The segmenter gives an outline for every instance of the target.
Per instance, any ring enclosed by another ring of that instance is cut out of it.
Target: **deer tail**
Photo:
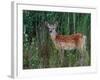
[[[83,48],[86,49],[86,41],[87,39],[85,35],[83,35]]]

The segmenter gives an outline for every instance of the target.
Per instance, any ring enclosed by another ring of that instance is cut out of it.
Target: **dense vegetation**
[[[60,64],[60,60],[58,55],[59,51],[55,48],[53,43],[51,39],[47,28],[45,24],[45,21],[51,23],[59,22],[58,23],[57,30],[56,30],[59,34],[68,35],[79,32],[83,33],[87,38],[86,51],[83,53],[85,54],[84,56],[85,64],[83,66],[89,66],[91,63],[90,58],[91,54],[90,50],[91,46],[90,44],[91,42],[90,38],[91,39],[90,33],[91,21],[90,22],[91,15],[88,13],[77,13],[61,12],[57,12],[41,11],[37,11],[23,10],[23,68],[26,69],[42,68],[46,68],[63,67],[67,67],[80,66],[82,65],[75,65],[75,64],[79,59],[79,55],[77,50],[64,51],[64,64],[62,65]]]

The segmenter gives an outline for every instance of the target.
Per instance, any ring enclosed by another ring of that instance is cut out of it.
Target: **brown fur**
[[[72,43],[70,42],[74,43],[76,42],[77,43],[80,39],[81,37],[82,39],[82,34],[80,33],[76,33],[78,34],[66,35],[56,35],[56,36],[55,40],[59,42],[63,42],[67,43],[69,42]]]

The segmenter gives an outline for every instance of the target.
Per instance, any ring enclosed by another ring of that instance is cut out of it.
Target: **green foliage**
[[[26,69],[43,68],[62,67],[61,63],[60,62],[59,51],[57,50],[56,49],[52,41],[48,32],[48,30],[45,24],[45,20],[46,21],[50,23],[53,23],[58,22],[57,31],[60,34],[67,35],[79,32],[85,34],[87,38],[87,47],[85,51],[84,49],[84,64],[83,66],[89,66],[91,63],[90,59],[91,53],[90,55],[91,44],[90,46],[91,40],[90,32],[91,26],[91,15],[88,13],[77,13],[61,12],[57,12],[41,11],[37,11],[23,10],[23,68]],[[78,51],[76,50],[72,50],[70,51],[64,51],[64,62],[63,67],[69,67],[80,66],[82,65],[76,64],[80,57],[80,55]]]

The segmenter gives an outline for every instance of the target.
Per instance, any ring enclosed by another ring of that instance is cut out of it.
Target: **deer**
[[[77,33],[69,35],[66,35],[58,34],[56,31],[58,24],[58,22],[53,23],[55,24],[50,24],[47,22],[45,22],[46,25],[48,29],[50,36],[51,39],[56,49],[60,51],[59,55],[60,57],[60,61],[63,66],[64,51],[65,50],[72,50],[77,49],[81,55],[82,57],[84,49],[86,49],[86,36],[81,33]],[[80,65],[83,65],[82,62],[80,62]],[[79,60],[81,61],[83,60]],[[79,63],[78,61],[77,63]]]

